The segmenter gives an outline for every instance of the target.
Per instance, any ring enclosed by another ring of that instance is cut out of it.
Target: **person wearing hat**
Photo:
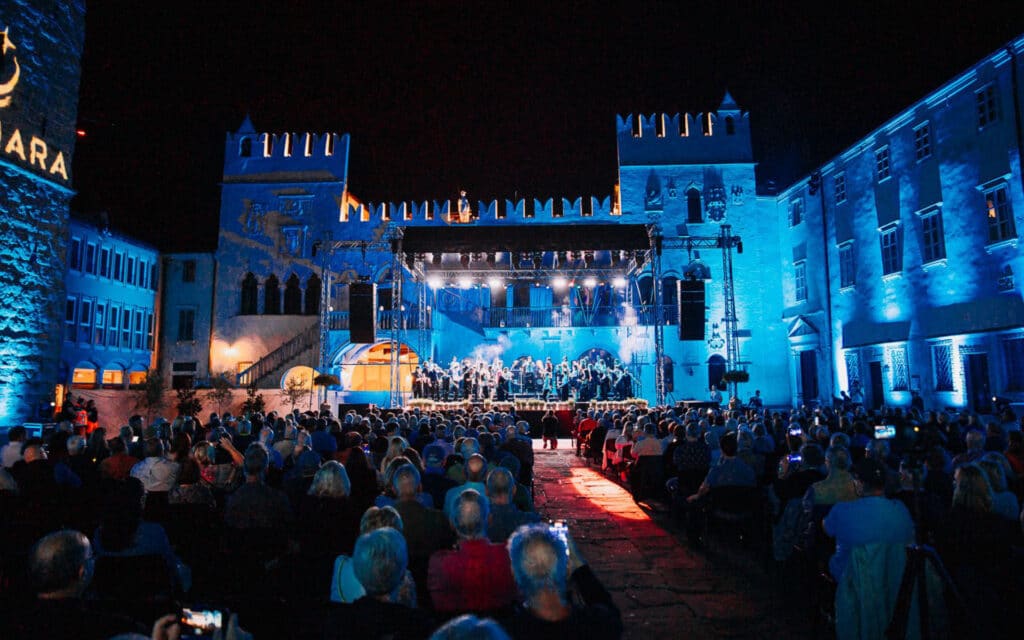
[[[836,550],[829,562],[829,571],[838,583],[847,567],[853,547],[871,544],[913,544],[915,540],[915,527],[909,512],[902,502],[886,498],[885,493],[888,470],[881,461],[871,458],[865,458],[853,470],[860,498],[850,502],[841,502],[835,505],[823,521],[823,528],[826,534],[836,539]]]

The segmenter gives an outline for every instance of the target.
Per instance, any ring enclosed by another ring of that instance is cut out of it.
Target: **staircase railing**
[[[237,379],[238,386],[244,387],[258,381],[298,355],[316,346],[320,338],[320,323],[315,323],[290,340],[266,355],[238,374]]]

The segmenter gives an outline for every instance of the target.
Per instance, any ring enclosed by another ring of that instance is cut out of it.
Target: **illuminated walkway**
[[[768,614],[780,605],[771,597],[779,598],[786,586],[772,584],[754,556],[747,557],[740,551],[729,551],[726,543],[716,546],[727,550],[708,555],[693,550],[676,534],[658,524],[667,514],[654,513],[655,519],[635,503],[628,492],[574,455],[568,440],[562,440],[556,453],[535,448],[535,485],[537,509],[548,519],[565,519],[582,554],[612,594],[622,613],[627,638],[649,640],[657,638],[737,638],[810,637],[805,633],[809,620],[800,620],[804,632],[796,632],[792,624]]]

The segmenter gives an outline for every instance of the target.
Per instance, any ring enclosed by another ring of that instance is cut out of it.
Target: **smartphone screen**
[[[879,425],[875,427],[875,439],[890,439],[895,437],[896,433],[896,429],[894,425]]]
[[[195,610],[184,608],[182,611],[181,620],[183,627],[183,635],[190,635],[194,637],[201,636],[205,636],[210,637],[217,630],[222,628],[222,612],[218,610]]]

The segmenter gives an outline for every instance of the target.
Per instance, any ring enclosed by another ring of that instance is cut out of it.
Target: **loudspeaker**
[[[679,340],[703,341],[705,336],[705,282],[701,280],[677,280],[678,290],[679,320]]]
[[[376,312],[377,306],[376,285],[372,283],[351,283],[349,287],[350,342],[360,344],[369,344],[376,342]]]

